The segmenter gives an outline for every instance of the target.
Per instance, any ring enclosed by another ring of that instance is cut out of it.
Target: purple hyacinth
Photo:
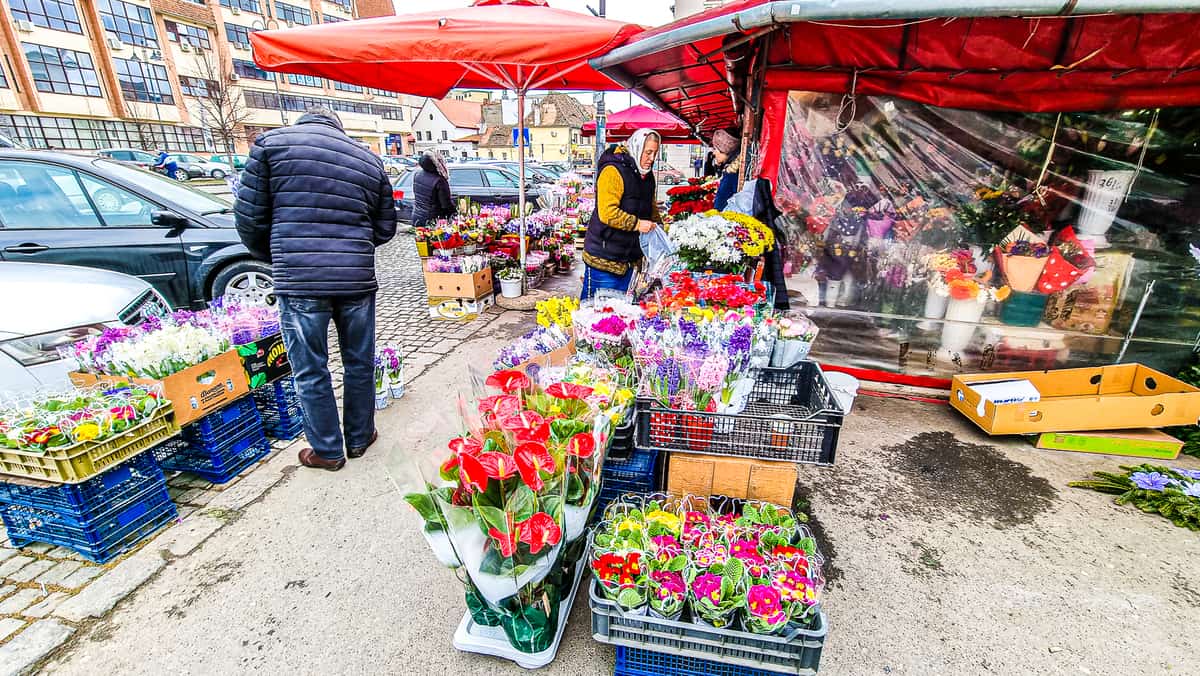
[[[1170,483],[1169,477],[1158,472],[1135,472],[1130,477],[1131,481],[1139,488],[1144,490],[1163,491]]]
[[[729,351],[732,356],[736,356],[749,353],[751,349],[752,338],[753,334],[753,327],[749,325],[743,324],[734,329],[729,340]]]

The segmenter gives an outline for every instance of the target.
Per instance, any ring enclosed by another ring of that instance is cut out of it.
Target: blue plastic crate
[[[614,480],[607,477],[602,477],[602,486],[589,525],[593,525],[603,520],[604,513],[610,503],[626,493],[649,493],[654,491],[650,477],[642,481],[630,481]]]
[[[191,444],[183,439],[171,440],[155,448],[154,452],[165,470],[190,472],[216,484],[222,484],[232,480],[248,467],[260,460],[271,452],[271,445],[261,427],[246,431],[244,435],[235,439],[219,448],[212,448]]]
[[[0,504],[19,505],[56,511],[82,525],[139,495],[143,494],[150,488],[165,481],[164,474],[153,453],[140,453],[124,463],[82,483],[40,488],[0,482]]]
[[[70,515],[51,510],[19,505],[5,505],[0,508],[0,517],[13,544],[19,547],[32,542],[42,542],[72,549],[95,563],[105,563],[134,547],[144,539],[178,517],[178,511],[169,498],[165,481],[160,481],[145,492],[82,524]]]
[[[268,437],[275,439],[291,440],[296,438],[302,433],[304,417],[300,401],[293,378],[285,378],[259,388],[253,392],[254,399],[262,417],[263,425]]]
[[[635,647],[617,646],[616,651],[616,664],[614,668],[614,676],[786,676],[778,672],[768,671],[749,667],[727,664],[669,653],[652,651]]]
[[[182,428],[182,437],[192,444],[218,447],[232,439],[240,436],[251,428],[262,428],[262,419],[253,397],[242,397],[216,412],[208,415]]]
[[[606,460],[602,471],[602,475],[606,481],[610,479],[617,481],[653,481],[653,478],[658,451],[654,449],[635,448],[627,460],[620,461]]]
[[[264,420],[264,429],[267,437],[273,439],[290,441],[299,437],[303,432],[303,417],[289,419],[285,422],[276,422]]]

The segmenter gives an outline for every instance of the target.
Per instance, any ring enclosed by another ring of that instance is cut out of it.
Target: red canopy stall
[[[612,114],[607,117],[605,129],[606,138],[617,141],[627,139],[636,130],[645,128],[657,131],[665,143],[690,144],[699,142],[687,125],[674,116],[643,105],[637,105]],[[584,124],[582,128],[582,136],[596,136],[596,121],[591,121]]]
[[[591,64],[708,137],[718,128],[742,128],[748,175],[770,179],[788,224],[789,252],[799,297],[820,316],[827,349],[840,339],[834,361],[891,372],[936,375],[1010,367],[1079,365],[1135,358],[1169,367],[1188,356],[1200,330],[1200,295],[1189,245],[1200,240],[1200,152],[1195,129],[1200,121],[1200,3],[1193,0],[1140,2],[1108,0],[946,3],[906,0],[897,3],[741,0],[638,35]],[[940,254],[965,252],[967,260],[947,292]],[[1035,258],[1056,250],[1067,253],[1078,275],[1062,279],[1061,257]],[[960,295],[981,299],[966,315],[953,312]],[[1026,263],[1041,271],[1027,279],[1017,272]]]

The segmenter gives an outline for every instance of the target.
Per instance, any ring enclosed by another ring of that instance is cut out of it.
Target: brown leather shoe
[[[374,444],[378,439],[378,432],[377,430],[373,432],[371,437],[367,444],[361,447],[347,449],[347,457],[356,459],[362,457],[370,446]]]
[[[298,457],[301,464],[307,467],[320,469],[324,469],[328,471],[339,471],[345,464],[347,459],[330,460],[317,455],[313,449],[306,447],[299,452]]]

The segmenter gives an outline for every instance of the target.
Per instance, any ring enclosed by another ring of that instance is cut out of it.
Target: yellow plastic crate
[[[100,442],[90,441],[82,442],[66,447],[53,448],[41,453],[0,448],[0,474],[61,483],[80,483],[110,468],[179,434],[180,428],[175,422],[175,415],[172,407],[162,407],[153,417],[120,435]]]

